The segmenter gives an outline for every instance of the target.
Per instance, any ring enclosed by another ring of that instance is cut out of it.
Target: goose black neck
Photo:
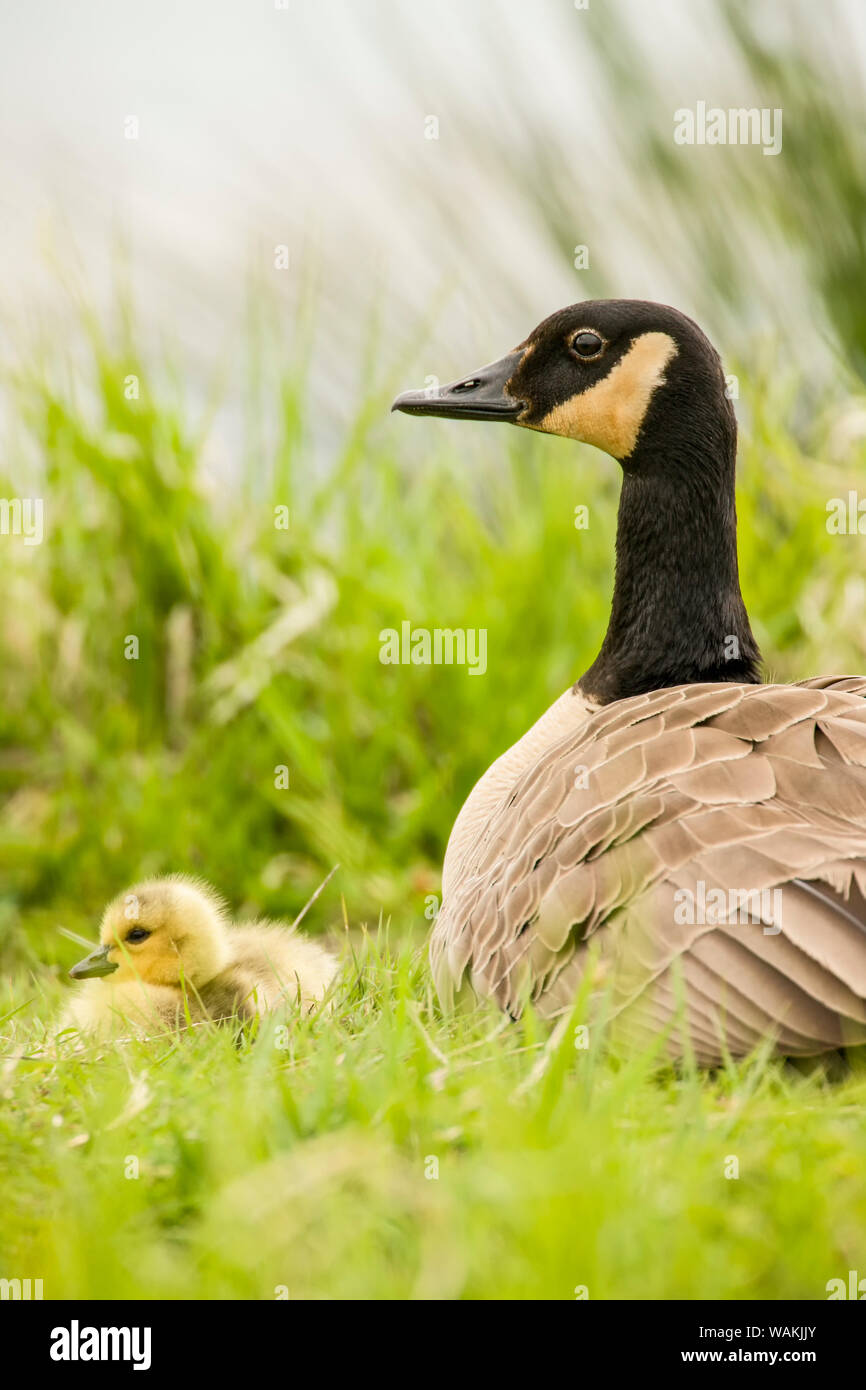
[[[599,656],[577,684],[584,693],[603,703],[670,686],[696,682],[759,682],[760,653],[752,633],[739,585],[734,486],[736,446],[736,429],[732,410],[696,437],[671,438],[669,427],[659,441],[647,440],[626,463],[618,516],[615,587],[609,624]]]

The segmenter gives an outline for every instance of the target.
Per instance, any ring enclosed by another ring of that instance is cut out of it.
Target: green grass
[[[246,1297],[426,1297],[592,1297],[823,1297],[826,1281],[866,1267],[866,1082],[859,1071],[837,1084],[758,1058],[713,1078],[655,1072],[652,1056],[616,1065],[598,1040],[578,1051],[568,1030],[553,1046],[534,1019],[507,1026],[490,1014],[443,1020],[432,999],[423,945],[447,831],[474,778],[592,661],[607,619],[618,479],[614,465],[592,451],[519,432],[388,417],[392,393],[424,375],[409,347],[368,371],[355,411],[323,436],[306,384],[306,348],[281,368],[274,325],[244,347],[247,435],[232,482],[210,486],[201,467],[215,424],[192,419],[172,373],[137,350],[135,324],[124,314],[110,330],[91,320],[4,381],[9,421],[0,494],[45,496],[47,536],[40,547],[2,539],[0,655],[4,692],[0,754],[0,951],[6,984],[0,1004],[0,1277],[43,1277],[47,1297]],[[185,870],[212,879],[237,911],[291,918],[336,862],[341,866],[304,926],[345,940],[344,984],[335,1017],[298,1024],[282,1051],[270,1024],[236,1048],[226,1030],[106,1048],[54,1061],[35,1055],[68,987],[64,972],[80,952],[57,926],[92,937],[104,902],[142,874]],[[827,535],[824,506],[862,478],[863,442],[838,445],[832,422],[858,402],[852,382],[803,412],[801,389],[771,352],[749,347],[741,364],[739,508],[744,591],[772,674],[781,679],[866,667],[858,538]],[[488,672],[381,665],[378,634],[407,617],[416,625],[487,628]],[[590,530],[574,530],[574,507],[590,505]],[[128,375],[140,376],[140,399],[123,396]],[[273,526],[277,505],[290,508],[289,530]],[[289,766],[289,790],[274,787],[277,766]],[[123,656],[129,635],[139,638],[139,660]]]
[[[862,1123],[866,1074],[836,1085],[757,1059],[713,1078],[653,1076],[651,1057],[618,1067],[604,1061],[600,1045],[578,1051],[570,1028],[551,1046],[533,1020],[506,1026],[488,1013],[444,1022],[435,1014],[419,953],[389,946],[383,933],[349,958],[335,1017],[296,1025],[286,1050],[272,1024],[236,1049],[227,1028],[92,1051],[57,1063],[35,1059],[4,1063],[0,1159],[16,1196],[3,1204],[4,1269],[44,1280],[45,1297],[102,1298],[355,1298],[573,1298],[582,1286],[589,1298],[822,1298],[827,1280],[864,1266],[866,1135]]]

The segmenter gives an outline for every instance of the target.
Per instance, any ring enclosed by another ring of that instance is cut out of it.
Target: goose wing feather
[[[688,1043],[703,1064],[751,1051],[769,1032],[782,1052],[810,1054],[866,1038],[866,677],[821,677],[792,686],[695,685],[653,692],[547,725],[547,742],[533,748],[530,764],[514,765],[486,803],[476,798],[474,834],[465,842],[432,935],[431,955],[437,986],[446,1006],[466,986],[516,1015],[529,998],[548,1017],[567,1009],[588,967],[615,1020],[614,1037],[631,1045],[668,1033],[666,1045],[676,1055]],[[679,922],[683,889],[697,897],[714,889],[749,896],[778,889],[778,909],[745,922],[729,912]]]

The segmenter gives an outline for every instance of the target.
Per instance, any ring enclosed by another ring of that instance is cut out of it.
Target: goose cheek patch
[[[588,390],[576,394],[556,406],[538,423],[530,426],[540,431],[564,436],[588,443],[605,451],[617,459],[627,458],[633,451],[654,391],[665,382],[665,369],[678,350],[674,339],[663,332],[648,332],[637,338],[627,353],[603,379]]]

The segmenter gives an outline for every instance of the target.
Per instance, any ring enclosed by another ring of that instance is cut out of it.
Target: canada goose
[[[224,902],[208,884],[179,875],[142,881],[116,897],[104,911],[100,932],[101,946],[69,970],[72,978],[85,982],[74,995],[60,1026],[105,1034],[132,1025],[134,1031],[151,1033],[208,1019],[248,1018],[270,1012],[283,1002],[311,1013],[324,997],[336,971],[336,960],[325,948],[278,923],[259,922],[239,926],[231,925]]]
[[[576,304],[549,317],[506,357],[433,393],[406,392],[391,409],[458,419],[499,420],[589,443],[612,455],[622,466],[614,593],[608,629],[595,662],[481,778],[455,820],[443,868],[443,903],[432,932],[431,957],[437,988],[446,1007],[459,995],[488,997],[515,1016],[528,997],[546,1017],[568,1011],[591,961],[587,989],[601,982],[618,1047],[642,1047],[664,1030],[672,1056],[689,1048],[705,1066],[748,1053],[768,1034],[781,1055],[812,1055],[866,1040],[866,677],[816,677],[793,685],[759,684],[759,654],[740,592],[736,543],[735,486],[736,423],[719,357],[696,323],[670,307],[639,301],[603,300]]]

